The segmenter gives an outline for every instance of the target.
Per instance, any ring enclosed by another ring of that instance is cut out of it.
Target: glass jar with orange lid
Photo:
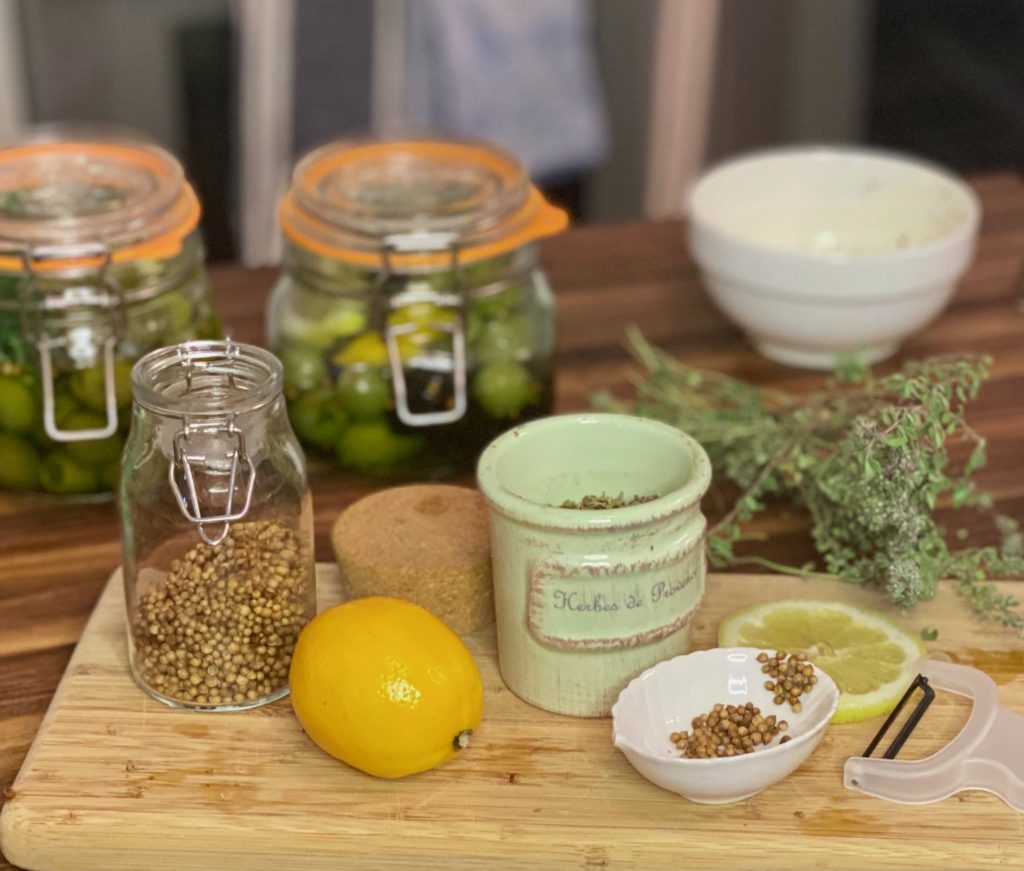
[[[273,296],[267,320],[270,345],[283,361],[290,416],[299,438],[314,451],[336,458],[342,466],[361,472],[403,477],[434,477],[467,467],[494,436],[518,422],[548,413],[551,407],[554,300],[538,260],[538,239],[561,231],[568,223],[564,212],[547,203],[517,159],[500,148],[480,142],[449,140],[336,141],[313,152],[297,163],[291,187],[279,209],[286,245],[285,268]]]
[[[199,203],[178,162],[164,150],[143,141],[83,139],[38,140],[0,149],[0,490],[40,491],[63,495],[108,493],[116,489],[123,440],[130,422],[130,373],[133,361],[154,348],[191,339],[216,337],[221,331],[212,307],[198,231]]]

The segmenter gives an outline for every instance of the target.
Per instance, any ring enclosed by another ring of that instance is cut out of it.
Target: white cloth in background
[[[596,165],[607,155],[609,137],[597,70],[589,0],[414,0],[408,3],[408,53],[405,66],[407,123],[410,127],[489,139],[510,149],[522,159],[536,179],[556,179]]]

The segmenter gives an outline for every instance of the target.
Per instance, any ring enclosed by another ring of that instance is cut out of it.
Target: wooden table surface
[[[710,304],[688,255],[679,223],[582,227],[544,243],[544,263],[558,296],[559,350],[556,391],[558,411],[584,409],[595,388],[625,391],[628,359],[622,347],[624,324],[636,323],[651,340],[688,362],[725,371],[756,382],[801,392],[821,384],[822,376],[778,366],[758,356]],[[0,788],[12,783],[88,616],[110,572],[121,560],[118,520],[114,504],[71,505],[0,495]],[[989,442],[989,466],[976,476],[980,484],[992,492],[1000,509],[1018,518],[1024,516],[1024,317],[1018,301],[1024,296],[1024,180],[1014,175],[991,175],[974,180],[983,203],[984,219],[976,260],[946,314],[906,345],[896,361],[948,351],[980,350],[994,356],[993,376],[973,405],[969,421]],[[276,272],[221,265],[210,270],[219,309],[230,334],[239,340],[261,342],[265,302]],[[328,530],[340,510],[375,487],[375,482],[337,472],[316,470],[311,475],[317,519],[317,557],[331,560]],[[760,531],[769,534],[758,551],[773,560],[801,563],[813,557],[804,517],[781,508],[760,521]],[[987,541],[988,529],[967,525],[972,543]]]

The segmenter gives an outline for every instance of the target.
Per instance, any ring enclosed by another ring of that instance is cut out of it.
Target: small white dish
[[[612,709],[614,745],[622,751],[639,773],[656,785],[698,803],[715,804],[736,802],[751,796],[782,780],[798,768],[820,742],[838,704],[839,692],[833,680],[819,669],[814,669],[819,681],[801,698],[802,710],[795,714],[788,705],[775,706],[772,693],[763,687],[767,678],[756,658],[761,651],[753,648],[718,648],[684,655],[663,662],[642,673],[625,687]],[[670,739],[671,732],[690,731],[692,718],[710,711],[716,703],[740,705],[749,701],[761,709],[762,715],[774,714],[789,724],[789,728],[765,748],[740,756],[705,759],[684,759]],[[791,741],[778,743],[783,734],[790,735]]]
[[[884,359],[943,310],[973,257],[981,209],[976,195],[965,182],[921,160],[867,149],[811,146],[768,150],[737,158],[710,170],[697,183],[688,202],[690,246],[712,298],[725,314],[745,331],[762,354],[779,362],[807,368],[831,369],[840,353],[856,353],[866,364]]]

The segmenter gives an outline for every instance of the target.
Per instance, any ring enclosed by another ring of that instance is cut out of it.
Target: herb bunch
[[[1024,620],[1013,597],[1002,594],[986,579],[1024,575],[1024,538],[1016,521],[995,512],[991,497],[976,487],[971,475],[986,464],[985,440],[965,422],[965,409],[987,377],[991,360],[975,354],[939,356],[908,363],[897,373],[877,377],[854,361],[844,361],[826,387],[805,398],[753,386],[730,376],[685,365],[650,344],[633,328],[628,335],[631,351],[646,371],[634,378],[636,399],[628,404],[603,393],[594,397],[597,407],[658,419],[683,429],[704,445],[716,474],[737,484],[741,494],[708,536],[709,560],[718,567],[749,561],[794,574],[811,574],[813,566],[794,567],[736,554],[735,544],[743,539],[743,525],[765,509],[768,500],[784,498],[808,510],[813,538],[824,572],[848,581],[883,586],[901,608],[933,597],[941,578],[959,578],[959,591],[980,615],[1000,621],[1024,635]],[[1000,537],[998,546],[954,548],[933,515],[938,501],[947,495],[953,507],[989,513]],[[948,451],[956,443],[966,443],[967,461],[953,464]]]

